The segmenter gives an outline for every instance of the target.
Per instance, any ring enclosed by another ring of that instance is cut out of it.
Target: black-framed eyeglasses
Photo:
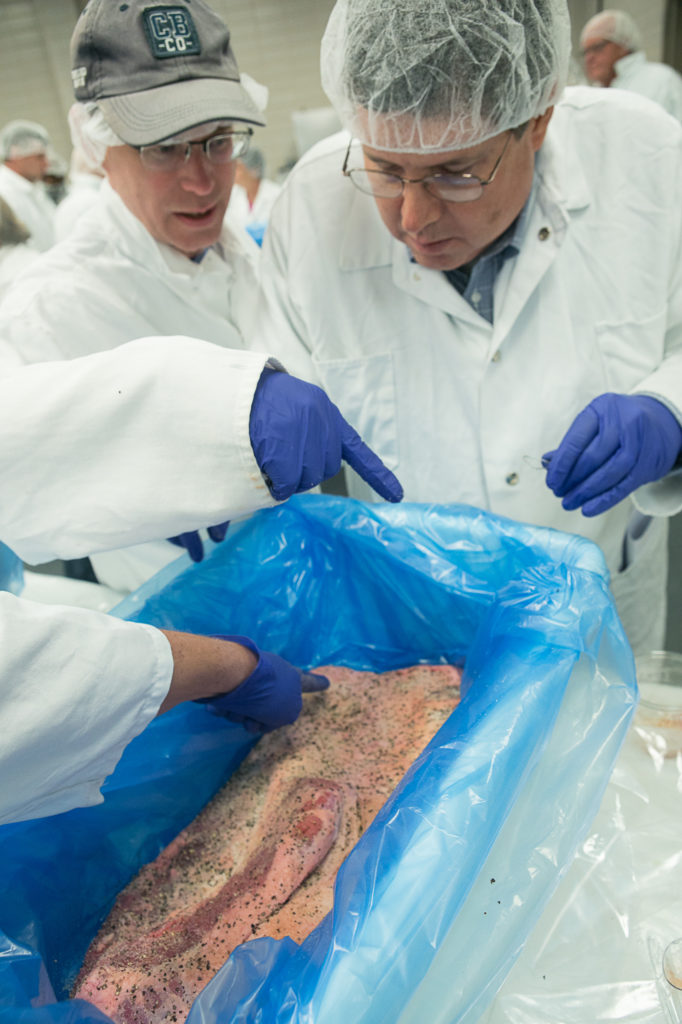
[[[600,52],[609,44],[610,40],[603,40],[588,46],[581,50],[581,56],[583,59],[589,55]]]
[[[189,160],[193,146],[200,146],[209,162],[215,164],[225,164],[244,155],[247,150],[254,130],[250,129],[222,132],[200,141],[169,142],[136,147],[143,165],[149,170],[162,171],[176,171]]]
[[[431,194],[444,201],[461,203],[475,201],[482,196],[484,187],[493,183],[512,134],[511,130],[488,178],[484,180],[470,173],[455,174],[447,173],[435,174],[416,179],[405,178],[395,173],[361,168],[347,168],[353,139],[351,139],[347,150],[342,171],[361,192],[380,198],[399,198],[403,193],[405,184],[420,184]]]

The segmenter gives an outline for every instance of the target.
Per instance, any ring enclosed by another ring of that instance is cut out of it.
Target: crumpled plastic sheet
[[[465,664],[461,702],[412,767],[338,872],[333,910],[300,946],[289,940],[258,939],[239,947],[194,1002],[187,1024],[241,1022],[347,1024],[474,1022],[487,1010],[590,828],[637,702],[633,659],[609,593],[605,565],[598,548],[582,538],[504,520],[463,506],[371,505],[327,496],[304,496],[231,526],[227,537],[205,561],[177,574],[169,566],[115,611],[159,626],[205,633],[242,633],[305,668],[331,662],[362,670],[383,671],[420,662]],[[0,951],[0,1022],[107,1021],[86,1003],[65,998],[84,954],[121,887],[194,816],[247,752],[253,739],[198,705],[183,705],[154,722],[130,746],[105,787],[105,804],[0,829],[3,892],[0,921],[7,943]]]
[[[669,982],[662,966],[666,948],[682,938],[682,753],[662,756],[655,732],[639,727],[637,713],[614,769],[599,810],[566,875],[542,915],[517,962],[481,1024],[595,1024],[617,1021],[627,1024],[682,1024],[682,991]]]

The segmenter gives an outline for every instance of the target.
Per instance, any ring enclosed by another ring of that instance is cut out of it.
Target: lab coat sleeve
[[[111,350],[72,360],[6,368],[0,380],[0,466],[4,495],[0,510],[0,538],[26,562],[38,563],[57,558],[74,558],[220,523],[274,504],[250,446],[249,430],[250,404],[267,356],[182,337],[142,338]]]
[[[285,186],[273,206],[263,244],[260,274],[261,282],[256,315],[252,331],[246,342],[253,351],[274,353],[289,373],[308,381],[321,385],[311,357],[311,349],[303,317],[294,302],[289,284],[289,276],[293,269],[289,266],[287,237],[295,227],[295,212],[292,206],[291,191]],[[325,302],[322,282],[320,288],[320,302]]]
[[[170,645],[162,632],[150,626],[128,622],[83,609],[31,603],[4,593],[0,594],[0,698],[3,740],[0,746],[0,824],[59,813],[75,807],[101,803],[100,786],[115,767],[126,745],[155,717],[170,685],[174,665]]]

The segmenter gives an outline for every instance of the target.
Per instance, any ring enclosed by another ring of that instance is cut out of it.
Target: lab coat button
[[[540,241],[544,241],[548,239],[551,233],[549,228],[545,226],[540,229],[538,233],[538,237]]]
[[[519,481],[519,476],[517,473],[513,472],[506,477],[506,483],[511,486],[517,485]]]
[[[419,281],[421,280],[421,276],[418,272],[414,272],[413,276],[413,280],[415,281]]]
[[[500,361],[501,357],[501,353],[499,349],[491,356],[491,361],[496,363]]]

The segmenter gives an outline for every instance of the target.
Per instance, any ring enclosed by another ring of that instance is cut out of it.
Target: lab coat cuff
[[[645,515],[663,517],[670,517],[682,511],[682,467],[671,472],[661,479],[645,485],[637,489],[632,495],[636,508]]]

